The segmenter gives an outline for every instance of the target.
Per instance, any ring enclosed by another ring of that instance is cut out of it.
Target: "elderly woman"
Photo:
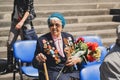
[[[41,80],[45,80],[42,78],[44,78],[42,74],[42,73],[44,69],[43,70],[43,65],[44,61],[46,63],[49,77],[49,80],[78,80],[79,78],[79,69],[75,66],[78,66],[82,61],[82,59],[78,57],[75,57],[71,56],[70,52],[73,50],[74,46],[73,42],[74,42],[73,36],[72,35],[65,32],[62,32],[62,31],[65,26],[65,20],[62,14],[58,13],[54,13],[50,15],[48,19],[48,27],[50,31],[50,32],[46,34],[41,36],[37,41],[37,44],[35,54],[33,61],[33,65],[34,67],[39,69],[39,73],[40,77]]]

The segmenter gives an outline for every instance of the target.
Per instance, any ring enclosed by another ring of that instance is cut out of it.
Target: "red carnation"
[[[78,38],[76,42],[78,43],[79,41],[84,42],[84,38],[80,37],[81,38]]]
[[[93,62],[95,59],[96,58],[92,57],[89,53],[87,56],[87,60],[91,62]]]
[[[98,46],[98,43],[94,42],[87,42],[88,48],[90,50],[95,51]]]

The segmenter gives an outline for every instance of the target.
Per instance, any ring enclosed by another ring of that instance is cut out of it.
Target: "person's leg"
[[[32,28],[31,24],[29,23],[31,22],[25,22],[21,30],[20,35],[22,40],[26,40],[25,36],[24,35],[24,31],[29,30],[33,29]]]
[[[15,25],[17,24],[17,21],[13,21],[11,25],[11,26],[8,38],[7,45],[7,72],[9,72],[13,71],[13,53],[12,46],[17,39],[18,36],[20,31],[15,29]]]
[[[43,72],[41,71],[39,71],[39,75],[38,80],[45,80],[45,76]]]

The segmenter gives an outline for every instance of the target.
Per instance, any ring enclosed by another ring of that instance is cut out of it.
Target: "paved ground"
[[[13,73],[8,73],[0,75],[0,80],[13,80]],[[19,80],[18,73],[16,78],[18,79],[16,80]]]
[[[13,73],[8,73],[6,74],[0,75],[0,80],[13,80]],[[23,75],[24,76],[24,80],[32,80],[32,78],[29,78]],[[16,75],[16,80],[20,80],[20,77],[18,73]]]

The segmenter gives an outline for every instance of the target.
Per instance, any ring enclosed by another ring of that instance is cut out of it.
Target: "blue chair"
[[[115,43],[112,44],[107,48],[108,52],[115,46]]]
[[[18,71],[20,75],[20,80],[23,80],[23,74],[24,74],[29,77],[34,78],[38,78],[39,74],[38,76],[38,69],[34,68],[31,63],[34,56],[34,54],[36,47],[36,42],[38,41],[34,40],[26,40],[24,41],[19,41],[15,43],[14,42],[13,49],[14,54],[15,62],[14,60],[15,69],[13,73],[13,80],[15,80],[16,73],[16,69],[18,69]],[[18,68],[16,68],[17,66]]]
[[[103,45],[102,41],[100,37],[95,35],[91,35],[87,36],[79,36],[82,37],[85,39],[85,42],[97,42],[99,46],[103,46]],[[79,38],[79,37],[78,36],[78,38]]]
[[[89,65],[84,68],[80,71],[80,80],[100,80],[100,73],[99,68],[101,64],[99,63],[97,64]]]

